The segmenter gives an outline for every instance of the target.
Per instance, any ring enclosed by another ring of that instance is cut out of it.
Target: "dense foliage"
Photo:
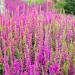
[[[75,0],[65,0],[66,4],[64,7],[66,13],[75,14]]]
[[[65,13],[70,14],[75,14],[75,0],[55,0],[53,1],[57,4],[55,4],[55,8],[61,9],[59,8],[61,8],[65,10]]]

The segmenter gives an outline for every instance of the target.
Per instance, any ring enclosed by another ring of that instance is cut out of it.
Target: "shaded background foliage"
[[[75,14],[75,0],[54,0],[55,4],[55,8],[59,8],[57,9],[61,8],[64,9],[65,13],[70,14]]]
[[[60,10],[63,9],[64,10],[66,14],[75,14],[75,0],[52,0],[55,2],[54,6],[55,8]],[[30,4],[35,3],[42,3],[47,0],[28,0],[26,1]],[[61,13],[63,13],[62,10]],[[25,1],[27,0],[23,0]],[[49,1],[50,0],[48,0],[48,1]]]
[[[75,0],[65,0],[66,4],[64,7],[66,13],[75,14]]]

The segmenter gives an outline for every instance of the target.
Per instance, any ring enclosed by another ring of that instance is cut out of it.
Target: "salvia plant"
[[[75,17],[71,15],[59,14],[55,11],[47,8],[47,4],[37,4],[27,5],[18,3],[18,7],[17,5],[15,6],[13,5],[15,12],[12,7],[9,8],[9,6],[6,7],[7,11],[4,14],[0,15],[0,75],[75,75]],[[21,9],[21,4],[22,4],[22,8]],[[12,5],[12,2],[11,3]],[[11,8],[11,11],[10,9]],[[47,9],[44,9],[45,8]]]

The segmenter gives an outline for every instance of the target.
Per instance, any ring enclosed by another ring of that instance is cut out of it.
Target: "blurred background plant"
[[[59,13],[74,14],[75,14],[75,0],[54,0],[52,1],[56,4],[53,5],[53,8],[56,8]],[[28,4],[33,4],[34,3],[39,4],[47,1],[50,2],[53,0],[22,0],[24,1],[30,3]]]
[[[16,3],[17,2],[16,6],[18,6],[18,4],[20,1],[23,2],[30,4],[28,5],[37,4],[42,4],[48,2],[49,4],[48,4],[48,8],[49,6],[51,10],[51,8],[54,9],[56,9],[58,12],[59,13],[74,14],[75,14],[75,0],[14,0],[16,1],[13,0],[9,1],[11,0],[7,0],[3,1],[5,0],[0,0],[0,13],[3,13],[5,11],[5,7],[6,5],[11,7],[12,5],[3,3],[6,2],[6,3],[9,2],[10,3],[15,2]],[[51,6],[53,7],[51,7],[50,6],[51,2],[55,3]],[[14,7],[15,6],[13,6],[13,7]]]
[[[75,0],[54,0],[55,4],[54,7],[58,9],[62,12],[64,11],[62,10],[64,10],[66,14],[75,14]]]
[[[29,4],[36,3],[42,3],[46,0],[23,0],[21,1],[28,2]]]

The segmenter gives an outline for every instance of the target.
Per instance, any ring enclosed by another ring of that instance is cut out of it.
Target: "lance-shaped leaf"
[[[3,64],[0,64],[0,75],[3,75],[3,68],[4,68]]]
[[[73,46],[72,41],[69,46],[69,52],[72,52],[74,49],[74,44]]]
[[[16,49],[14,53],[15,58],[17,58],[17,60],[20,56],[18,49]]]
[[[72,62],[75,63],[75,55],[73,55],[72,58]]]
[[[67,75],[68,73],[68,64],[66,60],[64,63],[63,69],[64,67],[64,75]]]
[[[6,50],[6,55],[9,56],[10,54],[10,49],[8,47]]]

